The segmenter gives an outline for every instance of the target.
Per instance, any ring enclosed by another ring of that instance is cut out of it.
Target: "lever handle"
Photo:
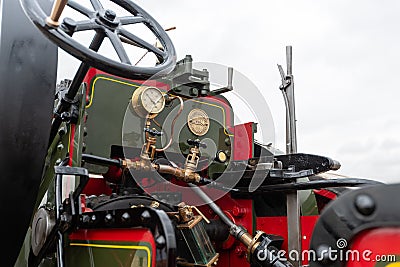
[[[56,0],[53,5],[52,9],[51,14],[50,16],[46,18],[46,24],[52,27],[58,27],[60,23],[59,24],[59,19],[64,9],[68,2],[68,0]]]
[[[232,67],[228,67],[228,83],[226,88],[230,90],[233,90],[233,84],[232,86],[233,80],[233,69]]]
[[[233,69],[232,67],[228,67],[228,77],[227,86],[225,87],[219,88],[212,91],[211,90],[211,95],[218,95],[223,93],[228,92],[233,90]]]

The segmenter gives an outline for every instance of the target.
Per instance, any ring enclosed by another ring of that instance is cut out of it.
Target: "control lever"
[[[228,79],[227,86],[214,90],[209,93],[212,95],[218,95],[223,93],[228,92],[233,90],[233,69],[232,67],[228,67]]]

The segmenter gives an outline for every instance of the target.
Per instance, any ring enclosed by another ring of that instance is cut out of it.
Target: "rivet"
[[[370,215],[374,212],[376,207],[375,204],[374,200],[368,195],[364,194],[361,194],[357,196],[355,200],[355,206],[358,212],[365,216],[369,216]]]

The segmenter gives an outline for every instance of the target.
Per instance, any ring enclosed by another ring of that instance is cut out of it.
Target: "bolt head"
[[[356,208],[359,213],[365,216],[369,216],[375,211],[376,205],[374,200],[369,195],[363,194],[361,194],[357,196],[354,203]]]
[[[161,236],[157,237],[155,241],[156,241],[156,246],[159,248],[163,248],[165,246],[166,242],[165,238],[163,237],[165,236],[159,235]]]
[[[104,221],[107,223],[111,223],[113,219],[113,218],[112,214],[109,213],[105,216]]]
[[[130,216],[128,212],[126,212],[122,214],[121,219],[123,222],[129,222],[131,217]]]
[[[105,12],[105,18],[111,21],[113,21],[116,17],[116,13],[114,11],[107,9]]]
[[[145,223],[149,221],[151,219],[151,215],[147,210],[145,211],[141,214],[141,218],[142,222],[146,222]]]

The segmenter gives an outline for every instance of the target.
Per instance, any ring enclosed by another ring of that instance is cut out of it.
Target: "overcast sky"
[[[189,53],[195,61],[210,62],[231,66],[254,82],[265,97],[273,117],[275,128],[275,147],[285,150],[285,113],[282,95],[278,88],[281,81],[276,64],[285,65],[285,46],[293,45],[293,67],[295,86],[298,146],[298,152],[328,156],[342,163],[342,167],[337,173],[353,177],[377,179],[388,182],[400,182],[400,88],[397,79],[400,68],[400,15],[400,2],[393,0],[360,0],[356,1],[342,0],[253,1],[213,0],[191,1],[175,0],[141,0],[136,2],[156,19],[164,28],[176,26],[176,30],[169,33],[177,51],[179,60]],[[64,66],[60,68],[61,76],[72,69]]]

